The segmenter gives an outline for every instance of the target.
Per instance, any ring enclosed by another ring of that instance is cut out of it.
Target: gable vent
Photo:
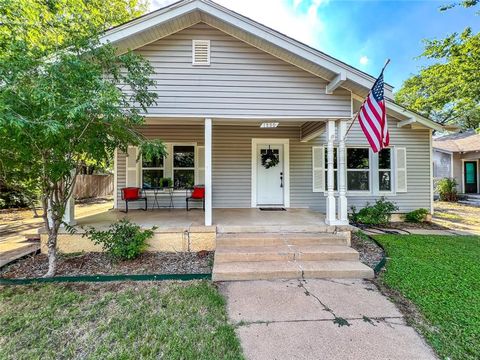
[[[195,65],[210,65],[210,40],[193,40],[192,43],[192,64]]]

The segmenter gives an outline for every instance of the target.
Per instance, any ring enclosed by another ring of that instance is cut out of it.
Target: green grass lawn
[[[379,242],[384,245],[388,257],[387,268],[380,281],[392,289],[400,291],[405,297],[413,302],[424,316],[427,324],[415,324],[442,359],[480,359],[480,236],[431,236],[409,235],[402,236],[390,235],[375,236]]]
[[[197,281],[181,283],[168,282],[83,284],[71,285],[44,285],[0,287],[0,359],[212,359],[242,359],[241,347],[232,326],[228,324],[224,298],[210,282]]]

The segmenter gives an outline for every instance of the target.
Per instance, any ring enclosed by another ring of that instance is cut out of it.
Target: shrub
[[[420,208],[405,214],[405,221],[407,222],[418,223],[423,222],[426,220],[426,216],[430,213],[427,209],[423,208]]]
[[[383,197],[382,197],[376,201],[374,205],[371,205],[367,202],[366,206],[357,213],[355,207],[351,206],[352,213],[350,217],[351,221],[362,224],[369,225],[383,225],[387,224],[390,220],[391,216],[394,211],[398,210],[398,208],[394,203],[387,200]]]
[[[127,219],[123,219],[115,223],[111,224],[108,230],[96,230],[95,228],[91,227],[85,231],[85,235],[96,244],[101,244],[104,250],[115,260],[131,260],[139,256],[147,247],[147,240],[153,236],[155,228],[144,230],[142,230],[140,226],[132,223]]]
[[[457,196],[457,183],[455,179],[453,178],[444,178],[440,180],[439,180],[436,187],[436,191],[438,192],[440,200],[444,201],[453,202],[457,201],[458,197]]]

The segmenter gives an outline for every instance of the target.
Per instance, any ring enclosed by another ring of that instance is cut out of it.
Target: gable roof
[[[182,0],[107,30],[100,39],[101,43],[111,43],[116,46],[119,52],[125,52],[130,49],[136,49],[157,40],[199,23],[205,23],[255,47],[317,76],[329,81],[332,89],[340,86],[365,99],[376,79],[372,76],[337,59],[268,27],[209,0]],[[387,99],[387,107],[394,116],[400,119],[410,120],[423,126],[436,130],[443,130],[442,126],[426,118],[408,110],[393,102],[392,86],[385,83],[385,95]]]
[[[433,148],[450,152],[459,152],[480,151],[480,134],[477,134],[474,130],[470,130],[465,132],[443,136],[438,138],[434,139],[432,143]]]

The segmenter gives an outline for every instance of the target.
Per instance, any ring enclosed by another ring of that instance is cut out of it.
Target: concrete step
[[[217,238],[216,241],[217,247],[228,247],[232,246],[236,247],[264,246],[299,245],[349,245],[349,232],[344,233],[269,233],[239,233],[217,234]]]
[[[374,274],[372,269],[363,264],[358,261],[266,261],[262,262],[237,262],[221,263],[215,262],[213,270],[213,281],[252,280],[292,279],[311,278],[373,278]]]
[[[359,256],[358,252],[348,246],[342,245],[303,245],[299,246],[289,245],[273,245],[269,246],[218,246],[215,253],[215,262],[221,263],[232,262],[278,261],[303,260],[305,261],[326,260],[358,260]]]

